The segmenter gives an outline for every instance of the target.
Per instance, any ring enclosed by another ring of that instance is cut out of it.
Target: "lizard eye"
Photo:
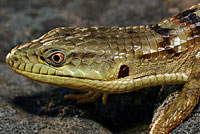
[[[57,64],[62,63],[62,62],[64,59],[64,54],[63,54],[59,52],[56,53],[55,53],[51,56],[51,60],[55,63]]]
[[[43,60],[44,58],[45,62],[51,65],[56,67],[60,67],[65,63],[66,59],[66,55],[65,51],[57,49],[52,49],[50,50],[45,52]]]

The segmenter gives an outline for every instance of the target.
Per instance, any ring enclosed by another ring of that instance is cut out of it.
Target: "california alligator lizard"
[[[73,88],[82,91],[90,91],[85,95],[69,95],[64,98],[69,99],[77,99],[81,102],[89,102],[94,101],[103,94],[103,103],[106,103],[108,94],[121,93],[134,91],[146,87],[167,84],[185,84],[183,89],[175,94],[173,99],[165,107],[162,105],[152,124],[150,134],[164,133],[168,133],[185,119],[192,111],[199,100],[200,92],[200,30],[200,3],[183,12],[171,18],[156,24],[145,26],[123,27],[95,27],[83,28],[61,27],[52,30],[41,37],[26,44],[18,46],[7,55],[6,60],[11,69],[20,74],[35,80],[56,85]]]

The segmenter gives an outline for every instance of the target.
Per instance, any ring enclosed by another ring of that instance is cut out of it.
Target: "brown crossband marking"
[[[179,15],[175,16],[177,17],[174,17],[180,19],[180,23],[185,23],[187,27],[188,26],[192,24],[195,25],[191,27],[193,32],[192,33],[193,35],[191,36],[200,35],[200,17],[194,12],[197,10],[193,9],[192,12],[191,10],[189,14],[189,10],[188,12],[187,10],[188,14],[185,13],[184,15],[186,16],[181,15],[183,16]]]
[[[175,16],[175,18],[180,19],[186,17],[190,16],[189,15],[194,13],[197,9],[195,7],[194,9],[190,9],[178,14],[178,15]]]
[[[180,19],[180,23],[192,24],[196,24],[196,23],[200,22],[200,17],[194,12],[198,9],[192,9],[188,10],[184,11],[186,12],[181,13],[176,16],[175,15],[175,19]],[[199,26],[196,27],[199,28]]]
[[[183,23],[184,22],[192,24],[196,24],[196,23],[200,22],[200,17],[198,16],[194,13],[191,14],[182,18],[180,18],[180,22]]]
[[[157,33],[164,36],[168,36],[170,31],[173,29],[165,28],[160,27],[157,23],[156,25],[152,26],[154,25],[150,25],[151,30],[153,30]]]
[[[163,41],[159,42],[158,42],[157,46],[158,44],[158,48],[164,48],[161,52],[160,50],[160,54],[164,56],[165,55],[169,55],[166,57],[171,58],[180,56],[180,52],[179,54],[178,51],[177,47],[169,47],[172,45],[173,41],[171,41],[172,39],[176,37],[176,35],[170,34],[171,31],[175,29],[165,28],[163,28],[157,24],[156,25],[152,25],[150,26],[151,30],[153,30],[157,33],[161,35]],[[185,15],[189,12],[189,10],[186,14],[185,12]]]

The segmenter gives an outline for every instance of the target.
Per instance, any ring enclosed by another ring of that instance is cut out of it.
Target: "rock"
[[[52,133],[61,134],[65,133],[70,134],[84,133],[91,134],[98,134],[100,133],[111,134],[111,132],[96,122],[89,119],[84,118],[80,118],[77,116],[71,114],[66,116],[56,114],[55,109],[51,110],[50,106],[51,100],[51,96],[47,93],[51,92],[45,92],[47,89],[55,87],[53,86],[39,83],[28,79],[22,76],[17,75],[17,74],[10,70],[6,64],[0,66],[0,75],[1,79],[0,92],[0,133],[3,134],[19,133],[24,134],[32,134],[36,133],[43,134],[54,134]],[[43,105],[40,103],[44,101]],[[61,111],[65,109],[62,107],[64,109],[60,109]],[[76,114],[78,116],[78,110]],[[45,109],[48,107],[50,109]],[[40,93],[43,92],[43,94]]]

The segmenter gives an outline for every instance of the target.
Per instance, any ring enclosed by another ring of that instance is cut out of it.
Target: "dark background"
[[[154,109],[158,106],[169,93],[182,87],[180,86],[166,86],[167,91],[158,96],[160,87],[154,87],[132,93],[121,95],[113,95],[109,97],[109,103],[105,106],[101,105],[101,101],[90,104],[77,105],[75,101],[64,101],[63,96],[72,91],[68,89],[39,83],[28,79],[18,75],[9,69],[5,62],[5,55],[14,47],[21,44],[26,43],[38,37],[52,29],[61,26],[79,27],[96,26],[124,26],[145,25],[157,22],[174,15],[183,10],[199,2],[199,0],[0,0],[0,133],[4,134],[17,133],[22,133],[26,134],[39,133],[47,134],[52,133],[67,133],[95,134],[104,133],[109,134],[113,133],[118,134],[136,134],[147,133],[153,114]],[[188,118],[172,132],[174,134],[187,132],[193,134],[200,132],[200,106],[198,105],[190,117]]]

